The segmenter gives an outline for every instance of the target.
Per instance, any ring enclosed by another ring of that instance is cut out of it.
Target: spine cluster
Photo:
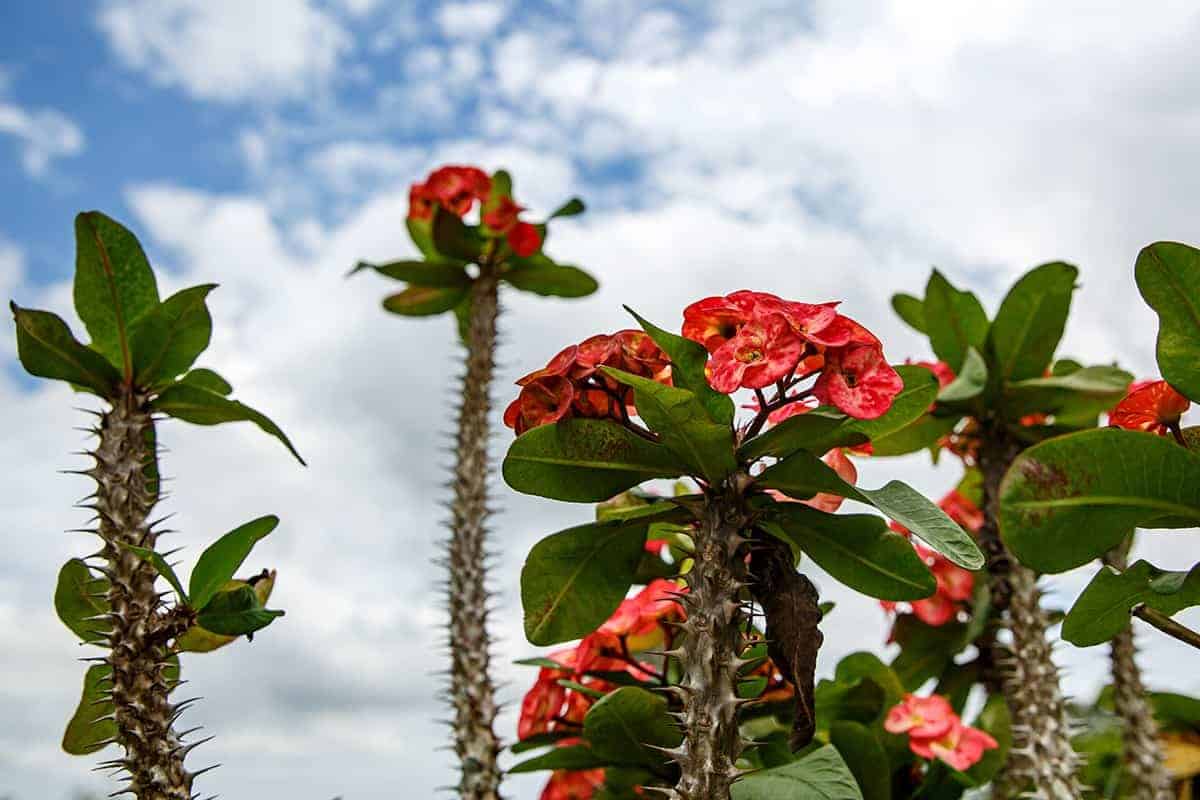
[[[500,744],[493,727],[497,711],[494,686],[490,676],[490,641],[487,629],[489,594],[486,583],[486,525],[490,512],[487,500],[490,387],[493,373],[498,305],[496,277],[486,270],[473,284],[466,361],[458,425],[451,514],[451,535],[447,543],[448,599],[450,616],[449,647],[451,658],[450,687],[454,713],[454,745],[461,767],[459,795],[466,800],[497,800],[501,774],[498,762]]]

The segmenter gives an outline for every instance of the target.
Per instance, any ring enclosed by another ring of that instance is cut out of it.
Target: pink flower
[[[744,302],[737,302],[727,297],[709,297],[691,304],[683,312],[684,319],[682,335],[703,345],[711,354],[735,336],[742,325],[750,320],[753,306]]]
[[[954,769],[964,771],[982,759],[984,751],[998,747],[996,740],[988,734],[978,729],[963,725],[959,719],[955,716],[954,723],[947,732],[936,737],[920,738],[910,734],[910,750],[920,757],[930,759],[939,759]]]
[[[904,696],[903,700],[889,711],[884,723],[885,730],[894,734],[908,733],[912,737],[929,738],[943,736],[949,732],[957,720],[957,716],[948,700],[940,695],[922,697],[909,693]]]
[[[787,376],[796,366],[804,350],[804,343],[791,329],[786,320],[781,315],[773,315],[762,321],[756,319],[742,325],[733,338],[729,339],[714,352],[707,367],[709,382],[713,389],[723,393],[732,393],[741,388],[763,388]]]
[[[886,413],[895,397],[903,389],[903,383],[898,373],[887,363],[878,347],[866,345],[853,345],[844,349],[832,350],[827,353],[825,368],[813,388],[813,393],[821,402],[834,405],[849,416],[861,419],[874,419]]]

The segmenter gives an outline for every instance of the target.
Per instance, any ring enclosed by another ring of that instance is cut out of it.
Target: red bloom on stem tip
[[[540,800],[590,800],[594,795],[597,789],[603,785],[605,778],[604,768],[585,770],[555,770],[540,796]]]
[[[518,435],[532,428],[558,421],[570,413],[575,396],[575,391],[570,381],[563,376],[547,375],[526,383],[517,397],[506,409],[503,417],[505,425],[514,429]]]
[[[750,319],[752,307],[725,297],[709,297],[691,304],[683,311],[684,321],[681,335],[701,343],[711,354],[736,335],[739,328]]]
[[[945,735],[953,726],[956,715],[949,701],[941,695],[922,697],[909,693],[904,696],[903,700],[889,711],[884,723],[884,729],[893,734],[907,733],[911,736],[927,738]]]
[[[813,387],[813,393],[821,402],[833,404],[849,416],[861,419],[873,419],[879,417],[889,409],[894,398],[903,389],[903,383],[898,373],[887,363],[878,347],[866,345],[857,345],[828,352],[824,370]]]
[[[541,245],[541,235],[536,226],[526,222],[519,222],[506,233],[506,240],[516,256],[527,257],[537,252]]]
[[[1165,381],[1160,380],[1145,383],[1132,389],[1126,396],[1109,414],[1109,424],[1126,429],[1146,431],[1162,435],[1178,430],[1181,417],[1190,408],[1190,401],[1178,392]]]
[[[718,392],[731,393],[740,388],[763,388],[789,375],[795,367],[804,351],[804,342],[794,333],[783,316],[773,315],[764,320],[753,320],[742,325],[735,336],[724,343],[714,352],[707,368],[710,385]]]
[[[500,198],[496,206],[483,214],[482,220],[488,227],[500,233],[505,233],[513,227],[518,221],[518,216],[526,208],[516,203],[511,197],[505,196]]]
[[[460,217],[466,214],[476,201],[482,202],[486,200],[491,190],[491,179],[484,171],[475,167],[448,165],[435,170],[425,181],[425,189],[432,194],[445,209]]]

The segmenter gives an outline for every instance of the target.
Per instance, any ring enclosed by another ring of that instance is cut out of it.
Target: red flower
[[[782,310],[795,332],[807,340],[821,346],[838,347],[846,345],[850,340],[852,329],[848,319],[839,315],[836,311],[836,303],[810,304],[799,302],[789,302],[784,304]]]
[[[792,330],[786,319],[779,315],[772,315],[764,320],[755,319],[742,325],[733,338],[729,339],[714,352],[707,367],[709,382],[714,390],[730,394],[740,388],[763,388],[789,375],[797,364],[804,350],[804,343]]]
[[[894,398],[903,389],[903,383],[897,372],[887,363],[878,347],[866,345],[853,345],[843,349],[828,351],[825,368],[813,387],[813,393],[823,403],[831,403],[850,416],[861,419],[873,419],[879,417],[889,409]]]
[[[625,647],[631,652],[639,652],[658,647],[665,639],[664,621],[678,621],[684,618],[683,610],[675,596],[686,592],[686,588],[680,586],[673,581],[664,579],[655,579],[633,597],[623,600],[616,611],[597,632],[625,639]]]
[[[540,796],[540,800],[590,800],[597,789],[603,785],[605,778],[604,768],[597,769],[568,771],[564,770],[555,770]]]
[[[550,655],[550,659],[563,665],[563,669],[557,670],[546,667],[541,668],[536,682],[523,699],[518,722],[518,739],[523,740],[552,730],[567,698],[567,690],[558,684],[558,680],[571,677],[575,654],[575,650],[565,650]]]
[[[527,257],[537,252],[541,245],[541,235],[535,225],[525,222],[519,222],[506,233],[506,240],[516,256]]]
[[[944,388],[948,385],[953,382],[956,376],[952,368],[946,363],[942,361],[920,361],[918,362],[913,362],[915,366],[920,366],[925,368],[932,372],[938,380],[939,388]]]
[[[518,396],[505,410],[503,418],[505,425],[512,428],[519,435],[532,428],[555,422],[567,416],[575,399],[575,392],[571,382],[563,376],[548,375],[533,380],[525,384]]]
[[[661,557],[663,551],[669,544],[668,540],[664,539],[647,539],[644,546],[644,550],[647,552]]]
[[[964,725],[956,717],[954,725],[945,734],[935,738],[922,738],[910,737],[910,750],[919,757],[930,759],[937,758],[954,769],[964,771],[982,759],[984,751],[998,747],[996,740],[988,734],[978,729]]]
[[[526,208],[516,203],[511,197],[505,196],[500,198],[496,207],[484,213],[482,218],[485,225],[499,233],[507,233],[518,221],[518,216]]]
[[[894,734],[907,733],[912,737],[928,738],[942,736],[951,730],[957,718],[952,706],[946,698],[940,695],[922,697],[909,693],[904,696],[903,700],[889,711],[884,723],[885,730]]]
[[[907,693],[902,702],[890,710],[884,722],[885,731],[896,734],[908,733],[910,750],[921,758],[941,760],[956,770],[964,770],[981,760],[984,750],[996,748],[998,743],[983,731],[963,725],[960,718],[945,697],[936,694],[923,698]]]
[[[408,218],[418,220],[428,220],[432,218],[435,206],[438,201],[437,196],[423,183],[411,184],[409,196],[409,207]]]
[[[425,181],[425,190],[437,199],[443,208],[457,216],[463,216],[470,210],[475,201],[485,202],[491,190],[491,179],[485,172],[475,167],[448,165],[435,170]]]
[[[984,522],[984,513],[976,504],[956,490],[952,490],[939,501],[938,505],[952,520],[965,530],[972,533],[978,533]]]
[[[750,319],[753,306],[743,301],[734,301],[731,296],[706,298],[689,305],[683,312],[684,320],[682,331],[682,336],[701,343],[710,353],[714,352],[737,334],[738,329]]]
[[[1147,383],[1131,391],[1109,414],[1109,424],[1131,430],[1141,430],[1163,435],[1178,430],[1181,417],[1190,408],[1190,401],[1174,389],[1165,381],[1160,380]]]

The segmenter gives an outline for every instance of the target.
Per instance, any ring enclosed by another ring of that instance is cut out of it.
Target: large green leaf
[[[987,338],[989,325],[987,315],[977,297],[969,291],[961,291],[952,286],[938,270],[934,270],[927,284],[923,306],[925,323],[934,353],[954,370],[960,371],[969,347],[982,351]]]
[[[1078,598],[1063,622],[1062,634],[1064,639],[1078,646],[1084,647],[1107,642],[1130,625],[1130,612],[1135,606],[1144,605],[1171,616],[1188,607],[1200,605],[1200,565],[1189,572],[1175,572],[1159,570],[1144,560],[1139,560],[1123,572],[1104,565]]]
[[[172,380],[189,369],[198,356],[208,347],[211,338],[212,320],[206,304],[206,297],[216,287],[214,283],[184,289],[168,298],[144,315],[131,329],[131,349],[135,384],[140,387],[152,387]]]
[[[1082,565],[1117,546],[1134,527],[1186,527],[1200,524],[1200,457],[1170,440],[1148,433],[1106,428],[1060,436],[1029,448],[1016,459],[1001,484],[1000,532],[1011,551],[1023,563],[1039,571],[1057,573]]]
[[[1008,384],[1004,388],[1004,410],[1008,418],[1014,420],[1031,413],[1065,414],[1073,419],[1088,415],[1092,418],[1116,404],[1124,395],[1133,377],[1127,372],[1112,366],[1095,366],[1084,368],[1064,375],[1029,379]]]
[[[84,560],[75,558],[66,562],[60,570],[57,581],[54,598],[55,609],[61,621],[84,642],[94,641],[108,633],[110,626],[106,620],[95,618],[109,612],[110,606],[106,596],[110,583],[105,577],[93,575]]]
[[[129,348],[130,333],[138,321],[158,305],[159,299],[155,276],[137,238],[118,222],[97,211],[82,212],[75,218],[76,264],[73,292],[76,311],[92,338],[92,346],[127,376],[132,377],[132,363]]]
[[[668,757],[653,748],[670,748],[678,745],[682,737],[678,727],[668,715],[668,705],[665,698],[636,687],[622,687],[600,699],[588,712],[584,720],[583,736],[597,756],[611,763],[646,766],[655,769],[662,768]]]
[[[34,376],[66,381],[88,389],[103,397],[112,397],[121,377],[114,367],[100,354],[77,341],[64,321],[52,313],[21,308],[14,303],[10,303],[16,325],[18,356],[25,369]]]
[[[214,392],[223,396],[227,396],[232,393],[233,389],[232,385],[216,372],[206,368],[197,368],[189,371],[179,379],[180,383],[199,387]]]
[[[434,260],[445,258],[439,253],[434,245],[432,230],[432,217],[425,219],[421,219],[410,216],[406,220],[406,227],[413,243],[426,259]]]
[[[936,581],[907,538],[890,530],[883,519],[870,515],[833,515],[796,503],[774,504],[768,512],[769,517],[787,537],[825,571],[849,587],[875,598],[887,600],[915,600],[931,596],[936,591]]]
[[[99,751],[118,734],[116,723],[111,717],[114,709],[111,700],[107,700],[111,687],[111,667],[106,664],[98,664],[89,668],[85,674],[80,701],[74,714],[68,723],[62,741],[62,749],[70,755],[88,755]]]
[[[558,264],[542,254],[536,254],[527,258],[513,258],[514,267],[500,276],[515,288],[544,296],[556,296],[568,298],[576,298],[590,295],[598,289],[598,283],[591,275],[578,267]]]
[[[969,347],[964,360],[962,368],[953,381],[943,388],[939,390],[937,398],[940,403],[960,403],[975,398],[985,390],[988,380],[988,371],[986,363],[983,358],[974,347]]]
[[[891,481],[881,488],[872,490],[853,486],[844,480],[830,467],[812,453],[801,450],[765,470],[755,481],[760,487],[776,489],[794,498],[807,499],[819,493],[830,493],[871,505],[901,524],[952,561],[967,569],[980,569],[986,561],[974,541],[936,505],[907,485],[898,481]]]
[[[834,746],[826,745],[787,765],[757,772],[747,776],[734,784],[731,792],[733,800],[821,800],[863,800],[863,795],[854,777]]]
[[[596,754],[591,747],[583,745],[557,746],[545,753],[521,762],[506,770],[510,775],[545,770],[579,770],[592,769],[606,766],[609,762]]]
[[[642,518],[581,525],[552,534],[533,545],[521,573],[521,593],[526,637],[534,645],[550,645],[582,637],[602,625],[624,599],[643,551],[648,523]]]
[[[887,768],[888,762],[887,754],[875,733],[863,724],[846,720],[840,720],[833,723],[830,730],[830,743],[836,748],[860,787],[864,800],[891,800],[891,777]]]
[[[434,212],[431,228],[432,242],[438,253],[445,257],[473,263],[481,257],[485,240],[477,228],[465,225],[460,217],[438,206]]]
[[[614,368],[601,367],[605,374],[634,389],[636,406],[640,417],[661,437],[662,442],[694,470],[694,474],[703,477],[712,484],[718,483],[737,469],[738,464],[734,456],[732,428],[713,421],[695,394],[688,390],[667,385]]]
[[[244,524],[222,536],[201,554],[190,576],[189,587],[190,600],[195,608],[202,609],[224,584],[231,580],[256,543],[274,530],[279,522],[278,516],[268,515]]]
[[[266,609],[262,605],[258,596],[250,585],[242,585],[230,590],[217,592],[197,614],[197,623],[204,629],[213,633],[228,636],[237,636],[251,634],[267,626],[277,618],[284,615],[284,611]]]
[[[734,406],[730,397],[711,388],[707,377],[706,370],[709,354],[701,344],[661,329],[643,318],[626,305],[625,309],[633,316],[646,333],[668,357],[672,366],[672,380],[674,385],[692,392],[697,396],[713,421],[726,425],[731,425],[734,417]]]
[[[1178,390],[1194,401],[1200,402],[1200,251],[1187,245],[1171,242],[1156,242],[1139,252],[1135,267],[1135,277],[1142,296],[1158,315],[1157,361],[1162,376]]]
[[[901,319],[911,327],[921,333],[927,333],[927,326],[925,320],[924,301],[912,295],[904,293],[897,293],[892,296],[891,303],[893,309]]]
[[[1002,302],[988,334],[988,347],[994,358],[995,379],[1002,383],[1041,377],[1050,363],[1064,330],[1078,273],[1077,267],[1061,262],[1052,262],[1034,268],[1015,283]]]
[[[936,445],[938,441],[952,431],[961,418],[958,414],[950,416],[937,416],[926,414],[901,429],[877,439],[872,440],[872,455],[876,457],[896,456],[925,450]]]
[[[441,288],[421,286],[411,286],[405,290],[388,296],[382,302],[384,309],[392,313],[404,316],[433,316],[453,309],[469,296],[469,287],[459,287]]]
[[[511,444],[502,466],[503,477],[510,487],[523,493],[575,502],[601,502],[648,479],[676,477],[687,471],[676,455],[664,445],[648,441],[615,422],[591,419],[569,419],[553,424],[540,426],[524,433]]]
[[[753,460],[766,456],[782,458],[803,448],[819,455],[837,447],[854,446],[895,433],[921,418],[936,399],[938,388],[937,381],[932,372],[926,368],[912,365],[902,365],[895,368],[905,384],[887,412],[876,419],[864,420],[850,418],[831,408],[822,407],[790,418],[745,443],[739,450],[740,457]]]
[[[238,401],[229,399],[218,392],[197,384],[180,382],[165,389],[151,404],[155,410],[190,423],[202,425],[212,425],[238,421],[250,421],[266,433],[278,439],[301,464],[306,464],[286,435],[277,425],[262,413]]]
[[[351,271],[351,275],[363,270],[371,269],[386,277],[407,282],[415,286],[425,287],[448,288],[468,286],[472,281],[464,267],[464,261],[426,261],[400,260],[381,264],[359,261]]]

